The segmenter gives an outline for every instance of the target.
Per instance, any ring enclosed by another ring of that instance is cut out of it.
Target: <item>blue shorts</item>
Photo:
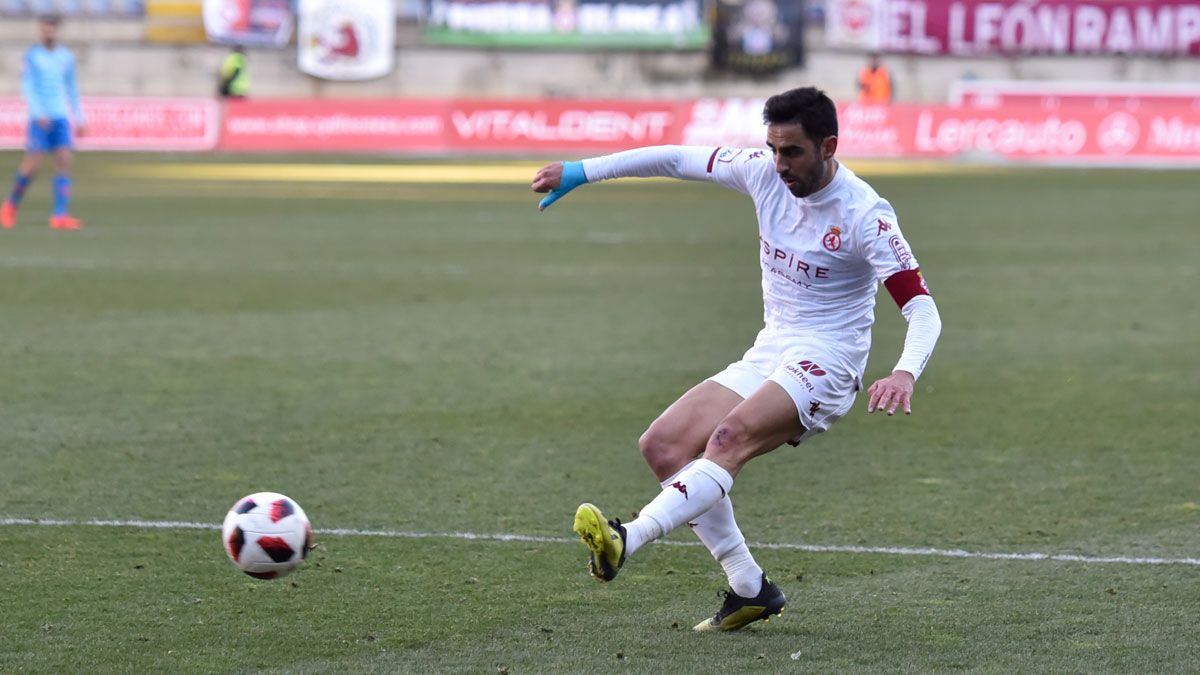
[[[72,132],[69,120],[64,118],[56,118],[50,120],[48,128],[42,128],[36,121],[31,119],[29,123],[26,149],[30,152],[51,152],[61,148],[72,149]]]

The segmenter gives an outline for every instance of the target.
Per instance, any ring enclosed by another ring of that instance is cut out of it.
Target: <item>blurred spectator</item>
[[[137,16],[144,14],[144,0],[0,0],[0,13],[11,15],[39,15],[52,13],[73,16],[85,15],[100,16],[108,15]]]
[[[861,69],[858,75],[859,102],[866,104],[890,104],[894,98],[893,82],[889,70],[881,64],[879,53],[870,53],[868,64]]]
[[[764,55],[778,50],[780,45],[786,42],[789,36],[788,28],[779,21],[779,9],[774,0],[749,0],[744,7],[738,19],[729,29],[728,39],[738,47],[742,53],[749,55]]]
[[[220,70],[219,93],[220,97],[241,99],[247,96],[250,84],[246,66],[245,48],[239,45],[233,48],[224,61]]]

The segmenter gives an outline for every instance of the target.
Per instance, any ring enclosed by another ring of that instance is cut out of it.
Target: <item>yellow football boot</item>
[[[607,582],[615,578],[625,559],[625,528],[616,520],[606,520],[601,511],[595,506],[589,503],[584,503],[578,507],[575,516],[573,529],[579,536],[581,540],[590,550],[589,571],[596,579]]]

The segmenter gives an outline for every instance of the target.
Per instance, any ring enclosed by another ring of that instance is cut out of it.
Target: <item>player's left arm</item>
[[[81,104],[76,74],[76,63],[73,55],[69,59],[68,66],[65,70],[64,77],[64,86],[73,115],[76,132],[81,136],[86,126],[86,122]]]
[[[908,324],[903,351],[891,374],[873,383],[868,389],[868,413],[883,409],[890,417],[899,408],[911,415],[911,403],[915,382],[920,376],[929,360],[941,331],[941,320],[936,304],[924,279],[916,259],[900,231],[894,214],[889,212],[875,213],[865,228],[861,229],[863,255],[870,263],[900,309]]]

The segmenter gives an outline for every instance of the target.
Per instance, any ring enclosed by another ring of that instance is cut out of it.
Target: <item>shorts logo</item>
[[[832,252],[838,251],[841,247],[842,243],[841,232],[837,226],[831,227],[830,231],[824,235],[823,244],[826,249]]]
[[[821,404],[819,401],[809,401],[809,408],[808,412],[810,416],[814,415],[820,410]]]
[[[797,363],[785,365],[786,372],[803,385],[807,391],[812,392],[815,388],[812,378],[826,375],[827,372],[814,362],[807,360],[803,360]]]
[[[886,221],[882,219],[878,219],[878,224],[877,235],[891,230],[891,224]]]
[[[800,368],[805,372],[815,376],[823,376],[828,373],[817,364],[808,360],[803,360],[799,362]]]
[[[892,235],[889,239],[889,244],[895,257],[900,265],[901,269],[906,270],[911,269],[912,256],[903,242],[898,235]]]

